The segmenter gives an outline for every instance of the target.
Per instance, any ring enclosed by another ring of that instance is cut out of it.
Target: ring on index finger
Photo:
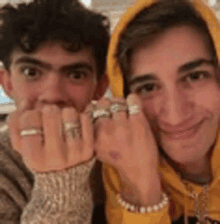
[[[78,140],[82,139],[82,127],[80,122],[64,122],[63,127],[64,125],[64,134],[66,138],[78,139]]]

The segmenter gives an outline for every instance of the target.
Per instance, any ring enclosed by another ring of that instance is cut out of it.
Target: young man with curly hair
[[[0,59],[3,63],[5,69],[1,73],[1,78],[4,89],[8,96],[14,100],[17,110],[11,114],[8,123],[10,131],[1,134],[0,149],[0,223],[14,224],[47,223],[91,223],[91,215],[94,207],[92,197],[96,204],[101,204],[96,195],[101,195],[101,179],[96,180],[97,172],[90,173],[95,170],[100,172],[100,168],[93,157],[93,144],[90,136],[92,128],[87,107],[92,100],[97,100],[105,93],[108,83],[105,73],[107,48],[109,39],[109,26],[108,19],[104,16],[87,9],[76,0],[34,0],[28,3],[20,3],[16,5],[8,4],[1,6],[0,13],[1,22],[0,27]],[[90,180],[92,188],[97,190],[95,194],[90,187]],[[81,117],[77,116],[79,112],[83,113]],[[80,133],[82,129],[83,139]],[[65,130],[62,134],[59,130]]]

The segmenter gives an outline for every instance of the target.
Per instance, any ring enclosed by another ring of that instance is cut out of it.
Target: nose
[[[40,95],[38,99],[41,103],[42,105],[47,104],[55,104],[59,106],[59,107],[63,107],[68,104],[68,96],[63,78],[54,72],[50,72],[52,73],[48,74],[44,81],[44,82],[40,88],[41,88]]]
[[[182,126],[187,124],[190,119],[193,115],[193,111],[194,105],[193,98],[189,96],[191,95],[185,93],[184,90],[176,88],[172,88],[174,89],[169,89],[164,96],[162,100],[162,104],[160,116],[164,126]]]

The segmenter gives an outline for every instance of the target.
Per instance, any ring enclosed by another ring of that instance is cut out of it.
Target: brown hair
[[[183,25],[188,25],[195,28],[203,35],[205,39],[211,55],[214,62],[217,67],[218,62],[217,55],[214,43],[209,31],[208,27],[205,21],[202,17],[196,10],[190,2],[186,0],[159,0],[153,4],[149,7],[144,9],[128,24],[126,28],[123,32],[120,37],[119,45],[117,50],[116,57],[118,58],[120,67],[122,71],[124,78],[124,94],[125,98],[129,93],[126,81],[126,77],[129,73],[130,67],[130,58],[132,53],[141,43],[155,39],[165,31],[173,27]]]
[[[86,46],[91,47],[95,58],[98,70],[98,79],[104,74],[106,66],[106,59],[107,51],[110,35],[110,24],[108,18],[102,14],[86,8],[81,4],[79,0],[32,0],[27,3],[11,4],[7,3],[0,7],[0,59],[3,63],[6,69],[10,69],[10,57],[12,52],[16,47],[20,47],[24,52],[29,53],[36,51],[41,44],[47,41],[54,41],[61,42],[64,49],[70,52],[76,52]]]

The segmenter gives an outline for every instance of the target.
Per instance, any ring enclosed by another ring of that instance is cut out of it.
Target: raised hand
[[[24,101],[18,109],[9,115],[8,124],[10,131],[12,144],[15,150],[17,150],[23,157],[24,161],[29,168],[34,171],[41,172],[58,171],[78,165],[91,159],[94,155],[93,136],[93,126],[90,120],[89,112],[90,106],[80,115],[73,107],[60,109],[55,105],[46,105],[41,110],[33,109],[30,102]],[[35,131],[35,134],[28,135],[31,130]]]
[[[121,181],[121,194],[130,202],[142,204],[154,204],[160,201],[161,193],[160,179],[157,172],[158,162],[158,149],[152,132],[149,124],[142,110],[141,102],[137,95],[133,94],[128,96],[126,101],[122,99],[111,99],[113,100],[102,99],[96,106],[100,111],[100,108],[105,109],[113,108],[112,118],[107,116],[98,118],[95,124],[95,139],[96,141],[95,146],[98,159],[115,167],[118,171]],[[130,114],[125,110],[127,103],[130,113]]]

